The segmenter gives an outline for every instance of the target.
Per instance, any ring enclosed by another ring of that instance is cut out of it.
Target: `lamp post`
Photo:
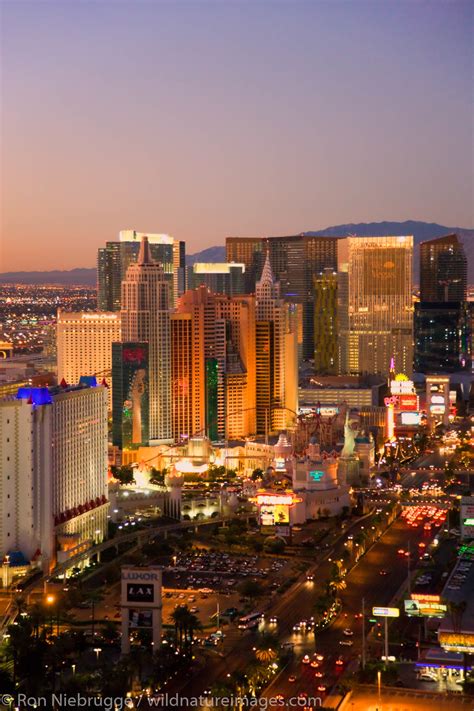
[[[96,653],[96,658],[97,664],[99,660],[99,656],[102,650],[102,648],[97,647],[92,650]]]
[[[46,596],[46,602],[48,606],[49,606],[51,611],[50,622],[50,633],[52,636],[53,630],[53,606],[56,600],[55,596],[50,594]]]

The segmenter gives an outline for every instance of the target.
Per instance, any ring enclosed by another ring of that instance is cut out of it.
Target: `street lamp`
[[[72,665],[72,671],[74,677],[76,670],[76,664],[72,664],[71,667]]]
[[[98,663],[100,652],[101,654],[102,648],[97,647],[92,650],[96,653],[96,659]]]
[[[50,606],[51,610],[50,627],[50,633],[52,636],[53,630],[53,606],[56,600],[55,596],[51,594],[50,594],[46,596],[46,602],[48,606]]]

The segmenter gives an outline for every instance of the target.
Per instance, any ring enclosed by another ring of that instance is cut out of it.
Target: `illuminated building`
[[[333,374],[338,374],[338,346],[337,323],[337,274],[329,269],[314,277],[314,368],[316,373]]]
[[[471,346],[471,311],[470,304],[464,300],[457,302],[420,302],[415,304],[415,354],[414,365],[415,371],[422,373],[452,373],[465,370],[470,372],[472,359]]]
[[[413,236],[386,237],[350,237],[339,240],[338,265],[338,298],[339,368],[341,373],[358,374],[388,374],[390,361],[393,356],[398,368],[411,375],[413,363],[412,257],[413,253]]]
[[[187,267],[187,289],[194,289],[202,285],[206,286],[210,291],[231,296],[239,295],[245,293],[245,265],[234,263],[196,263],[191,266]]]
[[[149,437],[152,444],[172,442],[171,394],[171,337],[170,314],[170,285],[160,264],[154,262],[150,252],[147,236],[143,236],[137,262],[129,265],[122,287],[121,333],[123,342],[148,343],[149,375]]]
[[[302,353],[304,359],[313,358],[314,352],[314,338],[313,277],[324,272],[325,268],[336,272],[337,264],[337,250],[338,238],[294,234],[294,236],[272,237],[267,239],[230,237],[226,239],[227,260],[243,262],[246,268],[247,282],[247,290],[252,292],[263,265],[263,251],[269,251],[272,270],[281,287],[281,296],[285,301],[302,305],[303,340]]]
[[[179,301],[178,314],[191,313],[195,355],[193,387],[194,423],[201,425],[193,432],[205,431],[211,440],[242,437],[255,433],[255,299],[249,296],[231,297],[211,293],[206,287],[202,286],[195,290],[186,292]],[[198,360],[202,353],[203,361]]]
[[[135,448],[148,445],[149,437],[149,378],[148,355],[148,343],[136,343],[118,342],[112,344],[112,371],[114,383],[112,417],[113,424],[112,433],[112,444],[122,449]]]
[[[56,330],[58,382],[64,380],[70,384],[77,384],[82,375],[96,375],[100,379],[110,380],[112,365],[112,342],[120,341],[121,335],[120,313],[82,312],[69,312],[59,309],[57,316],[57,326]]]
[[[228,263],[241,263],[245,265],[245,291],[247,294],[254,293],[256,281],[262,270],[264,261],[265,239],[260,237],[251,238],[231,237],[226,237],[226,258]]]
[[[119,240],[107,242],[105,247],[98,250],[98,309],[105,311],[120,311],[121,305],[121,284],[125,277],[129,265],[137,260],[142,237],[147,235],[152,259],[162,265],[166,280],[171,284],[171,298],[173,305],[184,290],[185,272],[185,243],[165,234],[142,233],[134,230],[122,230],[119,234]]]
[[[297,342],[297,333],[288,313],[288,306],[280,297],[280,284],[275,281],[270,263],[269,252],[267,254],[261,277],[256,285],[256,391],[257,395],[256,406],[256,421],[257,433],[262,434],[281,429],[285,429],[293,424],[297,407],[298,361]]]
[[[438,375],[427,375],[425,383],[426,389],[426,406],[428,421],[431,430],[434,430],[437,424],[442,424],[446,427],[449,423],[449,411],[450,403],[449,394],[450,380],[448,376]]]
[[[462,301],[466,300],[467,282],[467,260],[463,246],[456,233],[420,243],[420,302],[441,302]]]
[[[3,507],[0,528],[1,554],[19,550],[28,561],[34,558],[41,563],[44,571],[48,571],[56,564],[104,539],[107,529],[107,441],[108,393],[106,387],[75,386],[27,387],[19,388],[17,396],[0,402],[0,438],[1,442],[0,475],[3,483],[0,495]]]
[[[13,354],[13,344],[9,342],[4,341],[0,341],[0,360],[11,358]]]
[[[467,261],[463,246],[456,234],[424,242],[420,246],[420,302],[415,305],[415,371],[425,373],[448,373],[471,369],[472,345],[472,315],[470,305],[466,300],[467,288]]]
[[[197,432],[204,431],[204,403],[202,399],[205,375],[204,370],[204,357],[198,324],[192,313],[174,313],[171,317],[171,356],[172,404],[172,423],[173,439],[176,443],[187,439]]]

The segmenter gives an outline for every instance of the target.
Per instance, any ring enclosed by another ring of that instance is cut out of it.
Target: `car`
[[[343,657],[339,657],[335,662],[336,666],[341,666],[345,663],[344,662],[342,658]]]
[[[308,664],[310,663],[310,659],[309,655],[306,654],[302,659],[302,663],[304,664]]]
[[[314,581],[314,575],[312,574],[308,574],[306,577],[307,581]]]
[[[315,660],[313,660],[312,662],[311,660],[310,666],[313,668],[318,668],[319,666],[319,662]]]
[[[317,690],[320,692],[325,692],[326,690],[326,686],[322,684],[320,684],[319,686],[318,684]]]
[[[198,612],[199,611],[197,607],[195,606],[194,606],[190,608],[190,612],[194,614]]]
[[[319,671],[317,671],[314,676],[316,677],[314,678],[322,678],[324,676],[323,672]]]
[[[418,679],[424,681],[435,682],[439,681],[435,675],[427,673],[428,672],[423,672],[418,675]]]
[[[321,662],[324,661],[324,656],[321,654],[317,654],[315,655],[317,660],[317,661]]]
[[[347,628],[346,627],[343,631],[343,634],[346,636],[353,636],[353,631],[351,629]]]
[[[290,675],[288,679],[289,682],[292,683],[296,682],[296,676],[294,675]]]
[[[270,617],[269,622],[272,624],[277,624],[278,622],[278,618],[279,617],[274,616]]]
[[[351,640],[340,640],[339,644],[345,646],[351,646],[353,645],[353,641]]]
[[[388,571],[384,569],[381,569],[379,572],[379,573],[381,576],[385,576],[388,575]]]

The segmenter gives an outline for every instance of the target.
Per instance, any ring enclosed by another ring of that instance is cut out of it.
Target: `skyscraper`
[[[119,241],[111,241],[98,251],[98,309],[105,311],[120,311],[121,305],[121,285],[129,265],[137,260],[141,240],[145,233],[138,232],[134,230],[121,230],[119,234]],[[167,279],[171,285],[171,300],[174,305],[180,294],[184,292],[185,278],[185,243],[165,234],[156,234],[147,234],[151,256],[156,261],[161,263]]]
[[[64,380],[70,384],[78,384],[81,376],[96,375],[101,380],[105,377],[107,381],[111,382],[112,358],[112,343],[121,339],[121,329],[120,314],[111,312],[69,312],[58,309],[56,333],[58,381]]]
[[[265,250],[269,251],[273,273],[281,286],[281,296],[288,302],[301,305],[303,324],[303,358],[309,359],[314,357],[314,333],[313,280],[314,276],[323,273],[325,269],[337,270],[337,249],[338,239],[331,237],[302,235],[259,238],[244,238],[230,237],[226,239],[227,261],[240,261],[245,264],[247,279],[246,287],[248,292],[253,292],[256,281],[260,274],[263,266],[263,257]]]
[[[451,373],[464,370],[470,370],[472,361],[471,346],[471,315],[470,304],[465,301],[456,302],[421,302],[415,304],[415,358],[414,367],[417,372],[429,374],[438,374]]]
[[[190,314],[192,318],[193,346],[194,353],[192,385],[193,392],[194,432],[205,431],[212,440],[243,437],[255,433],[255,298],[250,296],[231,297],[211,293],[206,287],[202,286],[192,291],[188,291],[179,299],[178,314]]]
[[[245,264],[245,293],[249,294],[254,293],[256,281],[261,273],[264,261],[264,251],[265,239],[261,237],[248,238],[234,237],[226,237],[226,259],[228,263],[232,262]]]
[[[256,419],[257,433],[261,434],[273,430],[286,429],[294,420],[297,403],[295,396],[297,389],[297,335],[294,320],[289,318],[289,305],[280,298],[280,285],[274,278],[270,262],[270,256],[268,251],[261,276],[256,285],[256,405]]]
[[[463,246],[456,234],[453,234],[427,241],[420,244],[420,302],[448,302],[462,301],[466,300],[467,278],[467,260]]]
[[[424,242],[420,246],[420,302],[415,304],[415,370],[419,372],[438,374],[447,373],[470,369],[472,360],[471,347],[471,317],[470,304],[466,302],[467,284],[467,261],[463,246],[456,233]]]
[[[203,338],[202,325],[197,314],[192,309],[188,312],[173,313],[171,317],[171,346],[172,412],[173,440],[178,442],[188,439],[196,434],[204,434],[205,424],[204,381],[205,383]]]
[[[3,485],[0,491],[0,504],[2,511],[2,523],[0,527],[0,552],[2,556],[12,551],[19,551],[28,562],[34,558],[41,559],[44,572],[49,572],[52,566],[102,540],[106,536],[108,506],[107,489],[108,444],[107,439],[107,389],[99,386],[75,385],[49,388],[25,386],[19,389],[16,397],[0,401],[0,475]]]
[[[230,296],[240,295],[245,293],[245,265],[236,263],[226,263],[195,263],[187,268],[187,289],[194,289],[202,285],[208,286],[211,292],[223,294]]]
[[[137,262],[129,265],[122,286],[121,332],[123,342],[148,343],[149,373],[149,435],[151,444],[172,442],[171,397],[171,368],[170,285],[161,265],[153,261],[147,237],[143,235]]]
[[[413,236],[385,236],[381,237],[349,237],[338,241],[338,298],[339,366],[341,373],[360,374],[388,374],[391,358],[394,357],[397,370],[408,375],[412,374],[413,362],[412,257],[413,253]]]
[[[324,273],[314,277],[314,367],[316,373],[325,374],[338,374],[338,339],[337,316],[337,274],[328,268]]]

